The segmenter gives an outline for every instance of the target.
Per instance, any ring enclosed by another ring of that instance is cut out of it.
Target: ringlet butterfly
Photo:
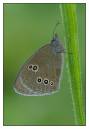
[[[31,56],[22,67],[17,76],[14,87],[15,92],[22,95],[27,96],[37,96],[52,95],[50,94],[54,93],[59,90],[59,86],[62,69],[63,63],[63,58],[64,48],[62,44],[60,42],[56,33],[53,37],[53,38],[50,43],[45,45],[39,49],[36,53]]]

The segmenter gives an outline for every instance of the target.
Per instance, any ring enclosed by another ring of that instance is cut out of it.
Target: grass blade
[[[67,55],[68,61],[69,71],[71,83],[72,97],[74,98],[72,99],[74,107],[72,108],[74,108],[74,112],[76,117],[75,116],[75,121],[78,121],[74,124],[79,125],[84,125],[85,123],[85,118],[83,106],[84,106],[83,102],[82,93],[82,87],[81,74],[80,67],[79,52],[79,48],[78,44],[79,46],[78,33],[77,21],[76,10],[76,4],[60,4],[61,13],[62,17],[65,35],[66,45],[67,51],[72,53],[73,54],[69,54]]]

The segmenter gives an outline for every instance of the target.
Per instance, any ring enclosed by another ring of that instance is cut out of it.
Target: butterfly
[[[57,34],[55,34],[49,44],[47,44],[42,47],[34,54],[30,57],[22,67],[19,72],[16,79],[14,87],[14,91],[19,94],[26,96],[39,96],[50,95],[58,91],[59,91],[59,86],[62,70],[63,62],[63,58],[64,48],[62,44],[60,42]]]

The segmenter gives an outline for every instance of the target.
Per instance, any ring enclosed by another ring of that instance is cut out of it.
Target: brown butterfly
[[[55,92],[58,91],[59,87],[60,80],[62,68],[63,62],[63,58],[64,48],[62,44],[60,42],[57,35],[56,33],[50,43],[44,46],[37,51],[33,56],[28,59],[21,69],[17,77],[14,88],[15,92],[22,95],[29,96],[37,96],[50,95]]]

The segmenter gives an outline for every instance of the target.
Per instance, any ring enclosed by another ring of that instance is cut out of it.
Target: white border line
[[[41,0],[43,1],[39,0],[29,0],[31,1],[27,0],[1,0],[1,3],[86,3],[88,1],[86,0],[59,0],[61,1],[57,0]]]
[[[86,55],[87,53],[86,58],[87,58],[86,63],[86,85],[87,85],[86,89],[87,87],[86,92],[86,99],[88,103],[87,102],[87,114],[86,112],[87,120],[87,126],[72,126],[74,127],[68,126],[60,126],[60,128],[61,128],[65,129],[65,128],[66,127],[66,129],[67,129],[72,128],[89,128],[89,102],[88,102],[89,100],[89,1],[87,0],[71,0],[73,1],[69,0],[70,1],[66,0],[54,0],[56,1],[52,0],[42,0],[44,1],[38,0],[40,1],[36,0],[22,0],[24,1],[20,0],[0,0],[0,80],[1,78],[0,83],[0,128],[4,128],[4,127],[3,126],[3,91],[2,93],[3,89],[3,79],[2,81],[3,73],[3,62],[2,64],[3,56],[3,10],[2,12],[3,8],[3,3],[30,3],[28,2],[33,3],[41,3],[39,2],[46,3],[44,2],[49,3],[56,3],[60,2],[61,3],[66,3],[64,2],[68,3],[72,2],[73,3],[87,3],[87,7],[86,12],[87,10],[87,17],[86,15],[87,20],[86,37],[87,35],[86,42],[87,40],[86,49]],[[29,125],[28,127],[27,125],[26,127],[24,126],[13,126],[13,127],[8,126],[6,127],[5,128],[10,128],[8,129],[12,128],[10,129],[14,128],[18,129],[29,128]],[[34,127],[30,127],[30,129],[31,128],[35,129],[34,128],[38,129],[36,128],[40,129],[45,128],[45,127],[41,126],[36,126]],[[56,127],[54,126],[55,127],[51,126],[49,128],[49,126],[47,127],[47,125],[46,128],[48,128],[52,129]],[[59,128],[57,125],[56,128]]]

